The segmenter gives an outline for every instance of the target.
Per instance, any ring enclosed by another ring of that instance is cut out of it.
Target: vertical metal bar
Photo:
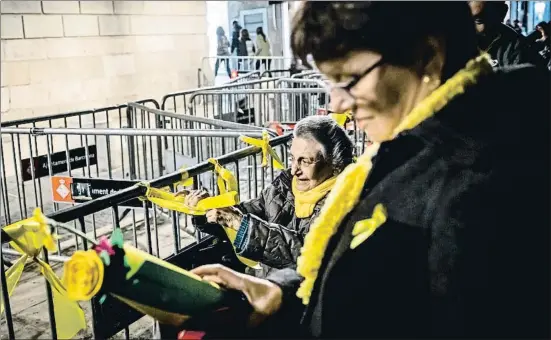
[[[53,296],[52,291],[50,285],[46,279],[45,277],[44,279],[45,284],[46,282],[46,288],[47,300],[49,315],[52,339],[57,339],[57,333],[55,315],[53,301]],[[48,263],[48,257],[47,250],[44,248],[42,251],[43,255],[43,259],[45,263]]]
[[[38,187],[39,199],[40,203],[39,205],[42,210],[44,210],[43,203],[42,188],[41,184],[41,180],[42,179],[38,178]],[[34,143],[37,156],[41,155],[40,154],[38,149],[38,145],[37,140],[38,136],[34,136]],[[36,122],[33,122],[33,127],[36,127]]]
[[[12,224],[11,223],[11,219],[10,202],[8,188],[7,178],[4,159],[4,151],[3,144],[0,139],[0,147],[1,159],[0,166],[2,169],[2,186],[5,205],[6,220],[5,221],[6,225]]]
[[[4,313],[6,318],[6,322],[8,330],[8,338],[11,340],[15,340],[15,334],[11,309],[10,300],[7,287],[7,281],[6,279],[3,258],[2,246],[0,244],[0,283],[2,292],[4,307]]]
[[[20,213],[21,219],[27,218],[27,210],[26,199],[25,186],[24,181],[22,176],[21,179],[21,191],[19,185],[19,174],[17,170],[17,164],[21,168],[21,172],[26,171],[22,168],[21,159],[21,150],[20,139],[19,134],[16,135],[17,139],[17,147],[18,151],[16,155],[15,149],[15,145],[13,145],[13,133],[12,136],[12,144],[14,148],[14,166],[16,169],[15,173],[17,186],[18,198],[20,205]],[[34,168],[34,160],[30,157],[30,166]],[[18,163],[17,158],[20,158]],[[21,199],[22,197],[22,206],[21,203]],[[23,195],[21,197],[21,192]]]
[[[143,202],[144,208],[144,221],[146,230],[146,234],[148,245],[148,250],[149,254],[153,254],[152,240],[150,227],[149,218],[150,218],[149,213],[149,208],[148,210],[149,203],[146,201]]]
[[[112,179],[112,173],[111,154],[110,139],[108,135],[105,135],[106,141],[107,156],[107,160],[108,178],[111,179]],[[106,121],[106,125],[108,129],[109,127],[109,121],[108,110],[105,111]]]

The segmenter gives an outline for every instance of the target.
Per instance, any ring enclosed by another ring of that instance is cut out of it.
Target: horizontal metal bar
[[[310,70],[308,71],[304,71],[300,73],[297,73],[291,76],[291,78],[300,78],[306,76],[313,75],[321,73],[319,72],[314,70]]]
[[[104,196],[82,204],[71,207],[49,214],[48,217],[62,223],[71,221],[83,216],[89,215],[125,202],[145,194],[146,190],[146,186],[137,184],[131,187],[124,189],[112,194]],[[225,165],[256,154],[261,153],[261,148],[252,146],[226,154],[217,159],[220,165]],[[150,181],[145,181],[144,184],[157,188],[167,186],[182,180],[183,171],[178,171]],[[209,171],[213,170],[213,164],[205,161],[194,166],[188,168],[184,170],[188,177],[194,177]],[[275,146],[283,144],[287,142],[292,138],[292,134],[288,134],[270,140],[270,145]]]
[[[238,123],[233,122],[229,122],[217,119],[207,118],[195,116],[181,114],[164,111],[156,109],[149,108],[143,105],[135,103],[128,103],[129,107],[136,109],[143,110],[159,116],[163,116],[180,120],[201,123],[213,126],[229,129],[235,129],[241,131],[254,130],[259,131],[268,130],[272,136],[277,136],[276,132],[272,130],[260,127]]]
[[[48,254],[48,259],[49,261],[62,262],[62,263],[66,262],[71,258],[66,256],[61,256]],[[16,256],[20,256],[22,255],[18,252],[10,249],[2,248],[2,253],[5,254]]]
[[[310,79],[290,78],[281,78],[276,81],[276,88],[280,88],[281,83],[286,83],[307,84],[313,84],[318,85],[321,87],[326,87],[326,85],[323,81],[316,79]]]
[[[253,137],[262,137],[262,132],[258,130],[254,130],[250,129],[246,130],[203,130],[199,129],[187,130],[148,129],[116,128],[84,128],[80,129],[72,128],[2,128],[2,134],[17,134],[40,135],[97,135],[108,136],[112,135],[117,136],[172,136],[195,137],[238,137],[242,135]]]
[[[214,86],[197,88],[181,92],[176,92],[165,95],[162,99],[162,103],[165,103],[167,99],[175,96],[179,96],[191,94],[198,91],[222,89],[247,86],[252,85],[256,85],[273,81],[278,78],[271,78],[269,79],[265,79],[253,80],[245,82],[239,83],[234,83]]]

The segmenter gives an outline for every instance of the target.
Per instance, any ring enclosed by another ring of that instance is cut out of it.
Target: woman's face
[[[336,112],[344,112],[349,109],[353,110],[354,117],[359,127],[366,132],[370,140],[374,142],[381,142],[390,138],[393,131],[401,121],[413,108],[420,99],[421,90],[426,86],[419,75],[409,68],[388,64],[383,62],[372,69],[369,73],[365,74],[367,70],[381,60],[381,55],[375,52],[367,51],[349,53],[345,58],[324,62],[317,64],[321,72],[327,75],[332,82],[339,84],[331,89],[331,102],[332,110]],[[358,79],[356,84],[347,91],[341,88],[355,79]]]
[[[291,158],[291,173],[296,179],[297,189],[301,191],[307,191],[314,188],[332,176],[333,171],[329,165],[323,160],[322,153],[322,146],[316,141],[314,139],[294,137],[290,150]]]

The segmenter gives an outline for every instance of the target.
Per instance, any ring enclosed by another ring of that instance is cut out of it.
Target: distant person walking
[[[249,33],[247,29],[242,29],[238,47],[238,56],[243,57],[254,57],[256,54],[256,50],[255,46],[253,42],[250,38]],[[252,60],[246,59],[244,66],[244,71],[252,71]],[[243,60],[241,57],[238,61],[238,69],[241,70]]]
[[[221,62],[224,62],[225,64],[228,76],[231,78],[231,72],[229,63],[229,59],[230,53],[229,51],[230,43],[222,27],[218,27],[216,31],[217,37],[217,58],[215,66],[215,78],[218,74],[219,67]]]
[[[269,42],[261,26],[256,29],[256,55],[260,57],[266,57],[265,59],[261,59],[256,61],[256,70],[259,70],[261,64],[263,65],[265,70],[269,70],[271,65],[271,59],[269,58],[271,55],[271,47]]]
[[[233,21],[233,28],[231,46],[231,52],[230,52],[233,56],[234,51],[238,52],[237,51],[239,47],[239,43],[240,33],[242,27],[239,25],[237,21]]]

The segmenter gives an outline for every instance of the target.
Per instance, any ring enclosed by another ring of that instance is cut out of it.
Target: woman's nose
[[[296,175],[299,170],[299,168],[297,162],[293,161],[291,161],[291,175],[294,176]]]
[[[331,89],[330,98],[330,109],[334,112],[338,113],[342,113],[350,109],[354,106],[354,99],[346,90],[338,88]]]

